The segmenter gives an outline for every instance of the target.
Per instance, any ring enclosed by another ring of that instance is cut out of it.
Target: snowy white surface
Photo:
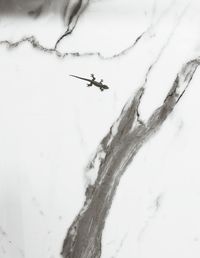
[[[84,202],[85,186],[90,179],[94,183],[95,177],[88,178],[86,167],[101,140],[105,136],[120,113],[125,103],[144,82],[149,66],[155,63],[148,77],[145,94],[140,110],[142,119],[147,119],[154,109],[160,105],[183,64],[189,60],[200,55],[199,18],[200,3],[196,1],[121,0],[97,1],[93,0],[80,18],[72,35],[64,39],[59,46],[60,52],[100,52],[103,57],[111,57],[132,45],[139,35],[145,32],[134,48],[129,49],[124,55],[105,60],[97,56],[67,57],[63,59],[33,48],[28,42],[9,50],[4,44],[0,46],[0,209],[0,258],[58,258],[67,230]],[[145,144],[128,168],[121,181],[106,223],[103,235],[102,258],[178,258],[200,258],[200,181],[199,148],[200,144],[199,97],[199,89],[200,73],[197,71],[190,86],[170,117],[158,133]],[[55,41],[63,32],[65,27],[58,15],[52,13],[36,20],[25,17],[1,17],[0,22],[0,41],[7,40],[14,42],[25,36],[35,36],[40,43],[49,48],[54,47]],[[88,78],[92,72],[99,79],[103,79],[110,87],[109,91],[100,92],[96,87],[86,88],[84,82],[68,76],[70,73]]]

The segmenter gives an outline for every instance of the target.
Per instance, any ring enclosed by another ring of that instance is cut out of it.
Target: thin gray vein
[[[116,54],[115,54],[111,56],[106,58],[111,59],[116,58],[126,54],[133,49],[142,38],[146,35],[155,27],[156,27],[165,16],[166,12],[167,14],[168,12],[172,7],[174,3],[173,0],[169,5],[167,9],[163,11],[154,24],[152,23],[148,26],[146,30],[139,35],[132,44],[131,44],[126,48]]]
[[[145,31],[140,34],[130,46],[119,52],[113,55],[109,56],[105,56],[100,52],[82,52],[84,53],[76,52],[62,52],[56,49],[58,44],[61,40],[61,38],[64,38],[64,34],[58,39],[56,44],[54,48],[52,48],[46,47],[39,42],[35,36],[30,36],[24,37],[18,41],[12,42],[14,41],[4,40],[0,41],[0,45],[4,45],[8,47],[8,49],[16,48],[26,43],[30,44],[33,48],[43,52],[47,54],[53,54],[62,59],[70,56],[73,57],[83,57],[96,56],[103,60],[108,60],[117,58],[121,56],[129,53],[129,51],[133,49],[141,40],[144,36],[144,35],[148,34],[151,29],[157,25],[164,16],[169,9],[170,11],[172,3],[170,4],[168,8],[160,15],[156,23],[155,24],[151,24]],[[72,31],[68,29],[65,33],[70,34]],[[76,22],[73,29],[74,29],[78,20],[78,17],[76,21]]]
[[[175,24],[175,25],[169,35],[166,42],[165,43],[162,47],[158,54],[156,58],[153,62],[149,67],[146,73],[143,85],[141,86],[145,89],[149,76],[153,69],[160,59],[160,58],[169,44],[176,31],[182,20],[182,19],[187,11],[189,6],[191,2],[189,2],[185,7],[179,16]],[[142,124],[143,122],[140,118],[140,113],[138,108],[137,113],[138,119]]]
[[[162,193],[158,195],[154,201],[152,208],[151,206],[152,213],[145,222],[143,226],[138,235],[138,239],[139,243],[141,241],[144,234],[147,229],[152,221],[156,216],[161,206],[161,203],[163,199],[163,195]]]
[[[116,248],[115,254],[110,258],[117,258],[121,249],[123,248],[124,243],[128,236],[128,233],[126,233],[122,239],[117,249]]]
[[[57,49],[59,43],[66,37],[71,34],[72,34],[72,33],[76,26],[81,15],[85,10],[89,4],[89,0],[87,1],[83,7],[83,8],[81,11],[82,5],[82,0],[79,0],[78,4],[75,7],[71,15],[70,16],[66,32],[62,35],[60,36],[55,45],[55,49]],[[73,25],[71,29],[70,27],[72,20],[75,16],[77,16],[75,21],[74,26]],[[80,9],[80,13],[78,15],[78,13]]]

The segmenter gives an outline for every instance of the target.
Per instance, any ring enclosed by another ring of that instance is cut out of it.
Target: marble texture
[[[0,257],[5,258],[100,258],[126,258],[167,257],[198,258],[200,254],[200,193],[199,136],[200,124],[198,115],[200,47],[199,27],[200,23],[199,11],[200,3],[196,0],[150,0],[134,1],[130,0],[88,1],[68,0],[6,1],[0,0],[0,126]],[[86,87],[86,83],[68,76],[72,74],[88,78],[92,72],[98,80],[103,79],[110,89],[102,92],[97,87]]]

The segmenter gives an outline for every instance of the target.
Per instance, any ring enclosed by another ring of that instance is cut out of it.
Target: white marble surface
[[[52,7],[53,11],[46,10],[44,14],[36,19],[25,15],[7,14],[0,17],[0,196],[0,258],[58,258],[68,229],[85,201],[85,189],[89,179],[85,169],[98,145],[120,113],[125,103],[147,79],[145,95],[138,111],[145,122],[152,112],[161,104],[183,64],[200,55],[199,16],[200,5],[198,1],[119,0],[99,1],[92,0],[80,16],[73,33],[62,40],[56,50],[48,54],[27,42],[9,49],[6,40],[11,44],[31,35],[45,48],[53,48],[58,38],[65,31],[66,26],[59,12],[59,5]],[[103,233],[101,258],[178,258],[200,258],[200,181],[199,148],[200,144],[199,97],[200,74],[198,68],[193,79],[183,97],[160,129],[139,151],[127,169],[121,180],[106,222]],[[103,78],[111,89],[101,92],[95,87],[87,88],[83,82],[67,76],[72,73],[88,78],[92,72],[99,79]],[[81,55],[60,58],[55,54],[77,52]],[[141,38],[133,45],[140,35]],[[91,52],[92,56],[84,55]],[[152,64],[152,70],[147,71]]]

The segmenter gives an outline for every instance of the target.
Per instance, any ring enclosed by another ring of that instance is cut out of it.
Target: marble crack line
[[[81,15],[85,10],[88,6],[89,4],[89,0],[79,0],[76,4],[75,2],[73,9],[72,7],[72,11],[69,16],[68,24],[66,32],[64,34],[60,36],[55,45],[55,49],[57,49],[58,46],[61,41],[66,37],[72,33],[76,26]],[[72,23],[73,19],[75,19],[74,24]],[[67,13],[67,10],[66,11]]]
[[[126,48],[122,50],[117,53],[107,57],[103,55],[99,52],[94,52],[86,53],[86,55],[95,55],[101,58],[102,59],[108,60],[110,59],[114,59],[127,54],[130,51],[140,42],[143,37],[149,34],[152,29],[156,27],[165,16],[171,9],[174,4],[174,1],[172,1],[167,8],[163,11],[155,22],[156,23],[151,23],[147,28],[147,29],[142,32],[134,41],[133,43],[132,43]],[[58,44],[67,36],[71,34],[76,26],[76,24],[78,21],[79,17],[81,14],[87,7],[89,3],[89,1],[87,1],[83,9],[78,16],[75,24],[72,29],[69,28],[69,24],[67,30],[57,41],[55,45],[55,49],[57,49]],[[83,55],[85,54],[80,54]]]
[[[101,59],[104,60],[108,60],[112,58],[113,57],[107,57],[103,55],[99,52],[82,52],[84,53],[78,52],[62,52],[54,48],[45,47],[44,45],[40,44],[40,43],[36,38],[35,36],[26,36],[28,37],[24,37],[17,41],[3,40],[0,41],[0,45],[4,45],[9,49],[13,49],[18,47],[26,43],[30,44],[33,48],[38,50],[47,54],[53,54],[59,58],[63,59],[67,57],[87,57],[96,56]]]
[[[83,57],[96,56],[103,60],[108,60],[120,57],[121,56],[126,54],[137,45],[143,37],[145,35],[154,27],[159,23],[163,16],[163,13],[158,19],[156,23],[152,25],[152,24],[143,32],[140,34],[130,46],[121,51],[116,54],[109,56],[105,56],[100,52],[82,52],[84,53],[77,52],[62,52],[57,49],[58,41],[60,42],[62,37],[61,35],[61,38],[57,40],[56,46],[54,48],[50,48],[46,47],[39,42],[35,36],[28,36],[24,37],[19,40],[14,42],[9,40],[2,40],[0,41],[0,45],[5,45],[9,49],[13,49],[18,47],[23,44],[28,43],[35,49],[36,49],[47,54],[53,54],[57,56],[58,58],[62,58],[63,59],[67,57]],[[68,34],[72,33],[73,30],[68,29],[66,33]],[[168,8],[170,11],[171,5]],[[164,13],[168,12],[165,9]],[[77,24],[75,22],[74,29],[76,25]],[[70,22],[70,20],[68,26],[69,28]],[[79,20],[77,18],[76,22]]]
[[[189,6],[191,2],[189,2],[185,7],[179,16],[174,26],[167,39],[165,43],[160,50],[156,58],[153,62],[149,67],[145,75],[144,81],[142,85],[142,86],[145,90],[148,79],[155,66],[159,61],[162,55],[168,46],[175,33],[183,18],[188,9]],[[138,108],[137,112],[138,122],[140,122],[142,124],[144,123],[140,116],[139,107]]]
[[[152,23],[136,38],[134,42],[130,44],[127,48],[124,49],[119,52],[118,53],[106,58],[107,59],[113,59],[122,56],[126,54],[130,51],[140,42],[142,38],[150,33],[152,29],[156,27],[165,16],[171,9],[174,3],[173,0],[165,10],[164,10],[158,18],[156,22],[154,23]]]
[[[117,258],[118,257],[120,252],[123,247],[124,243],[126,240],[128,236],[128,231],[123,237],[121,240],[119,245],[115,252],[115,254],[110,257],[113,258]]]
[[[63,59],[67,57],[90,57],[95,56],[103,60],[108,60],[122,56],[120,55],[122,54],[117,54],[110,56],[105,56],[100,53],[102,52],[62,52],[56,49],[57,48],[52,48],[46,47],[39,42],[36,38],[35,36],[26,36],[28,37],[24,37],[17,41],[3,40],[0,41],[0,45],[4,46],[4,45],[9,49],[14,49],[26,43],[30,44],[34,49],[38,50],[47,54],[51,54],[56,56],[59,58]],[[136,41],[139,41],[137,38]],[[134,46],[136,43],[135,41]]]
[[[146,220],[138,235],[138,239],[137,237],[138,242],[141,242],[144,234],[150,225],[151,222],[156,218],[157,214],[161,207],[161,203],[163,202],[163,193],[162,193],[158,195],[154,201],[153,205],[149,208],[153,211],[151,213]]]
[[[89,56],[93,56],[95,55],[100,56],[99,53],[89,52],[84,53],[74,52],[69,52],[63,53],[59,51],[54,48],[49,48],[42,45],[39,42],[36,38],[35,36],[30,36],[28,37],[24,37],[18,41],[14,42],[8,40],[4,40],[0,41],[0,45],[4,45],[7,46],[8,49],[13,49],[18,47],[23,44],[28,43],[34,48],[40,51],[50,54],[54,54],[58,57],[60,58],[64,58],[68,56],[79,57]]]
[[[112,139],[110,145],[104,150],[106,155],[99,169],[97,179],[93,187],[92,191],[86,192],[86,198],[85,203],[69,229],[63,244],[62,252],[61,253],[64,258],[100,258],[101,254],[101,242],[102,234],[107,216],[109,212],[118,185],[122,176],[133,159],[143,145],[158,131],[165,121],[167,119],[183,96],[189,86],[196,71],[200,64],[199,57],[184,64],[178,73],[171,88],[160,106],[154,110],[152,114],[144,125],[137,124],[132,131],[128,130],[130,126],[129,121],[124,118],[130,117],[130,112],[134,117],[138,104],[137,100],[140,92],[140,88],[137,92],[131,103],[129,101],[129,108],[124,110],[123,114],[123,119],[120,120],[117,133]],[[100,144],[104,145],[110,139],[105,137]]]

